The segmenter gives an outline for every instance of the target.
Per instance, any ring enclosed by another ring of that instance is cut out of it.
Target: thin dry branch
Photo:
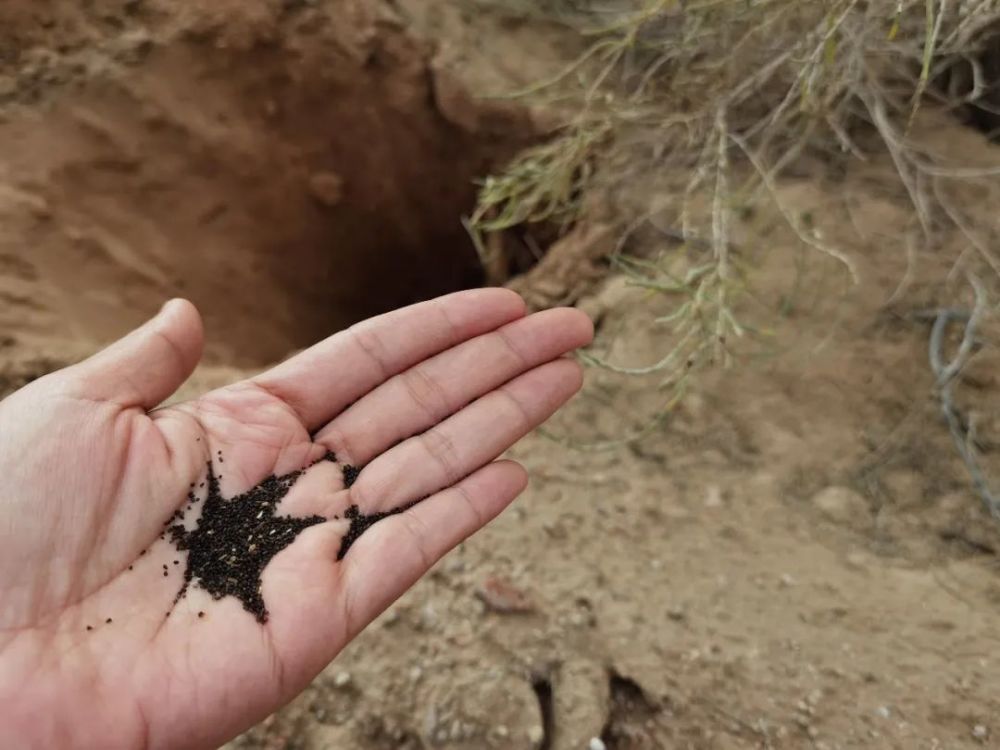
[[[969,279],[974,289],[976,300],[972,313],[948,309],[939,310],[933,324],[929,341],[929,362],[936,379],[936,387],[942,412],[950,431],[957,450],[966,466],[972,481],[986,508],[995,519],[1000,520],[1000,496],[994,493],[980,465],[973,443],[965,426],[967,421],[954,402],[953,386],[956,377],[967,362],[975,346],[977,327],[985,311],[987,304],[986,292],[981,282],[973,276]],[[961,344],[953,358],[946,361],[943,352],[946,334],[952,323],[965,321]]]

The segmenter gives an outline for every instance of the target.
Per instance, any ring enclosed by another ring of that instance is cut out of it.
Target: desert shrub
[[[604,2],[569,0],[527,3],[476,0],[478,5],[527,18],[546,18],[571,26],[590,39],[586,53],[554,77],[515,95],[553,98],[568,115],[563,127],[546,143],[521,155],[503,172],[484,180],[472,226],[479,233],[499,232],[524,223],[556,222],[562,228],[572,225],[595,183],[603,189],[631,183],[652,170],[685,176],[672,218],[682,238],[712,248],[696,265],[676,263],[677,246],[657,257],[631,257],[626,236],[649,216],[623,216],[623,239],[612,263],[637,284],[661,292],[677,303],[662,321],[669,329],[664,357],[638,372],[662,371],[673,385],[703,364],[730,361],[728,341],[745,335],[734,301],[746,290],[739,256],[731,250],[730,229],[737,217],[761,200],[773,200],[803,245],[837,260],[848,278],[857,280],[858,271],[849,256],[778,199],[774,186],[787,170],[808,155],[818,155],[831,170],[845,159],[866,159],[876,150],[889,154],[913,206],[913,221],[929,242],[934,224],[944,221],[966,232],[969,223],[948,198],[948,182],[997,181],[1000,170],[955,164],[911,139],[911,128],[921,106],[1000,114],[1000,103],[986,61],[1000,33],[1000,4],[994,0],[669,0]],[[975,231],[968,231],[970,250],[961,261],[977,271],[982,266],[1000,274],[1000,263]],[[591,356],[594,365],[635,372]]]
[[[566,25],[588,40],[585,54],[551,78],[514,95],[549,100],[566,118],[548,142],[519,156],[506,170],[485,180],[470,225],[482,248],[501,246],[484,242],[481,236],[536,222],[571,227],[595,190],[614,195],[654,174],[677,176],[671,200],[665,206],[636,206],[621,212],[621,239],[610,261],[616,270],[667,301],[669,311],[661,317],[663,351],[646,367],[623,367],[593,354],[583,356],[590,364],[630,375],[661,374],[662,384],[677,394],[704,367],[733,360],[734,342],[762,329],[743,321],[740,301],[748,292],[747,257],[732,241],[733,227],[761,201],[771,202],[805,249],[834,259],[846,281],[858,281],[859,271],[849,252],[824,236],[808,216],[786,205],[777,187],[785,173],[807,160],[834,174],[852,160],[890,159],[897,184],[911,208],[908,225],[897,228],[909,248],[932,248],[945,231],[957,234],[965,241],[949,277],[973,282],[977,310],[995,302],[1000,260],[989,245],[1000,233],[992,212],[968,213],[959,198],[973,188],[983,201],[1000,196],[1000,168],[959,163],[915,134],[922,111],[932,110],[966,118],[994,137],[1000,122],[1000,1],[991,0],[554,0],[521,3],[516,0],[471,0],[485,10]],[[655,215],[667,227],[661,250],[632,253],[629,239]],[[945,369],[952,378],[963,362],[957,360]]]

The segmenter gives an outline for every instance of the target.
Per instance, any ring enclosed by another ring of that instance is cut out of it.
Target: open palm
[[[200,357],[202,337],[199,315],[189,303],[174,300],[146,325],[88,361],[40,379],[0,403],[0,736],[17,747],[207,747],[229,739],[295,695],[356,635],[446,552],[502,511],[527,484],[521,467],[495,458],[561,406],[581,386],[579,367],[560,356],[590,341],[590,321],[574,310],[554,310],[526,317],[522,300],[511,292],[494,289],[459,293],[373,319],[334,336],[261,375],[180,405],[156,409],[190,374]],[[278,517],[320,517],[276,556],[264,570],[260,589],[268,616],[256,617],[234,596],[214,599],[197,581],[178,600],[188,556],[162,537],[165,522],[205,483],[210,465],[225,498],[238,496],[266,479],[307,468],[277,507]],[[369,527],[348,549],[349,514],[373,516],[404,508]],[[345,488],[344,466],[363,467],[355,482]]]

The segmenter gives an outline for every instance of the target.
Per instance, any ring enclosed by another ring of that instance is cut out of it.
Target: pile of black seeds
[[[345,488],[350,488],[356,481],[361,471],[359,468],[351,465],[344,465],[342,468],[343,479]]]
[[[275,516],[276,507],[303,474],[301,470],[279,477],[271,475],[249,491],[230,499],[221,496],[218,479],[208,463],[207,493],[197,527],[190,531],[181,524],[174,524],[168,528],[170,540],[177,549],[188,553],[183,585],[175,601],[182,598],[191,584],[206,590],[216,601],[230,595],[240,600],[244,608],[263,624],[268,620],[268,612],[261,593],[261,581],[263,570],[277,554],[291,544],[302,530],[327,520],[320,515],[298,518]]]
[[[268,611],[261,592],[263,571],[275,556],[292,543],[304,529],[327,521],[322,515],[297,518],[276,516],[276,507],[303,474],[305,469],[292,472],[283,476],[270,476],[245,493],[229,499],[223,497],[212,463],[207,463],[207,480],[199,484],[197,488],[207,488],[200,518],[196,527],[190,530],[183,523],[187,510],[199,501],[192,483],[185,507],[174,512],[166,522],[163,536],[179,550],[188,553],[182,586],[174,601],[178,602],[192,585],[202,588],[216,601],[228,596],[236,597],[261,624],[268,620]],[[384,518],[404,512],[415,505],[417,501],[386,512],[363,514],[357,505],[350,506],[344,514],[350,526],[342,539],[337,559],[342,560],[356,540],[373,525]],[[361,474],[361,468],[345,464],[342,468],[344,486],[349,489]],[[336,462],[336,456],[330,451],[311,465],[325,461]],[[163,564],[163,577],[169,576],[170,566]],[[221,452],[216,459],[222,463]]]

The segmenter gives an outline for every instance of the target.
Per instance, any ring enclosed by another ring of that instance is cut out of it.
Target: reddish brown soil
[[[490,748],[579,750],[598,737],[610,748],[969,748],[994,746],[1000,733],[1000,533],[982,509],[940,419],[926,357],[928,327],[908,312],[965,301],[941,285],[962,238],[942,235],[934,252],[919,253],[904,291],[892,297],[908,266],[899,228],[908,224],[907,199],[887,160],[874,160],[828,182],[817,168],[779,186],[780,196],[857,259],[863,283],[852,288],[832,262],[811,256],[798,276],[801,248],[774,209],[763,207],[733,234],[773,329],[727,372],[704,375],[665,424],[636,444],[602,452],[577,452],[536,434],[513,451],[534,477],[520,504],[452,555],[358,639],[299,699],[233,744],[251,748]],[[5,0],[0,10],[0,373],[6,389],[92,349],[150,314],[170,294],[190,295],[207,315],[213,365],[200,370],[185,393],[227,382],[360,316],[474,280],[474,262],[456,219],[471,203],[471,180],[527,132],[523,118],[494,103],[474,103],[467,88],[496,91],[528,82],[573,53],[558,28],[508,22],[429,1],[51,2]],[[652,322],[663,302],[599,275],[600,233],[576,235],[520,286],[534,302],[576,301],[599,320],[598,350],[618,363],[645,364],[663,356],[666,334]],[[644,382],[593,371],[585,393],[550,429],[583,441],[620,437],[662,406],[665,396]],[[987,467],[1000,479],[997,332],[993,321],[983,328],[984,347],[959,385],[960,403],[974,416]],[[1000,163],[1000,150],[944,117],[926,133],[976,165]],[[669,199],[683,175],[635,186],[639,196],[610,196],[605,214],[621,201]],[[969,195],[967,210],[994,212],[983,196]],[[484,588],[519,604],[514,608],[489,604]]]

